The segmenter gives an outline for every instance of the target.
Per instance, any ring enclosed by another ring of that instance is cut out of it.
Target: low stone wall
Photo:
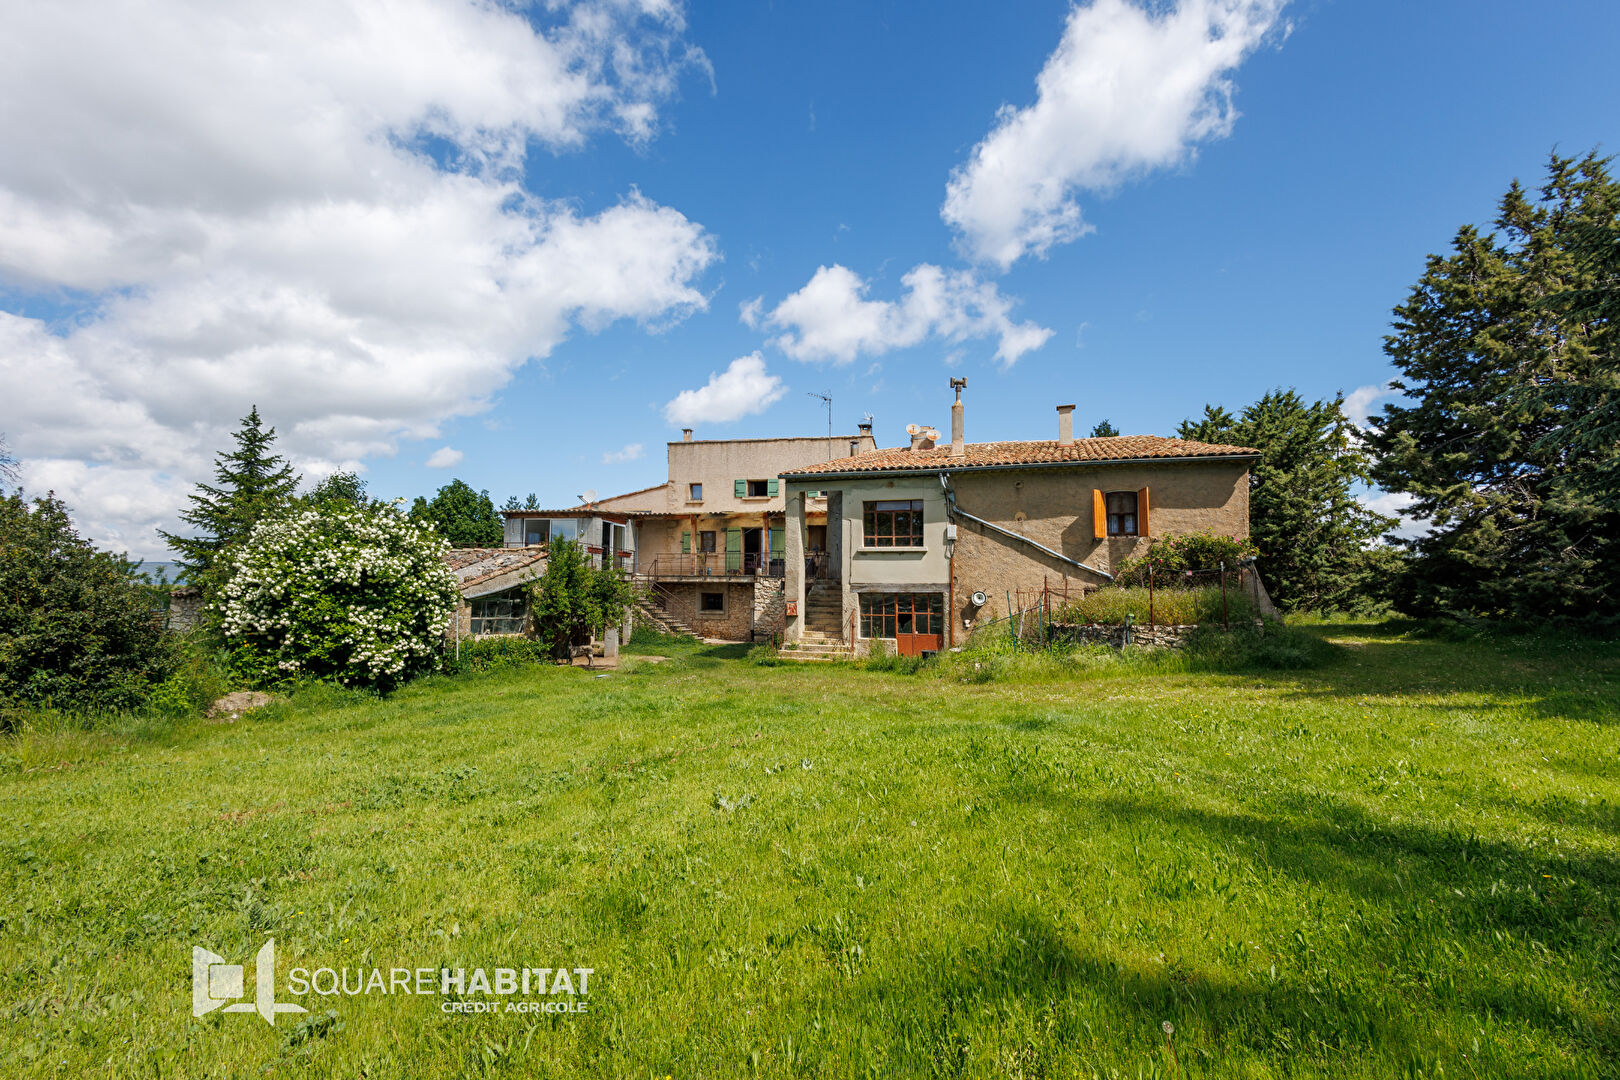
[[[1054,639],[1071,641],[1077,644],[1101,644],[1119,648],[1125,645],[1127,628],[1122,625],[1101,625],[1087,624],[1075,625],[1053,624],[1050,630]],[[1179,625],[1133,626],[1129,628],[1129,643],[1136,646],[1158,648],[1181,648],[1187,637],[1199,628],[1194,624]]]

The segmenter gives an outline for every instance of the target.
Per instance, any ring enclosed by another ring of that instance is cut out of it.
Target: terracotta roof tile
[[[533,565],[545,559],[547,552],[546,547],[523,547],[519,548],[476,548],[450,549],[442,555],[443,560],[456,574],[463,589],[488,579]]]
[[[963,457],[952,457],[949,442],[927,449],[914,450],[904,447],[881,449],[830,462],[784,471],[785,477],[839,474],[854,472],[927,471],[1119,461],[1162,458],[1258,456],[1259,451],[1247,447],[1208,443],[1149,435],[1078,439],[1068,446],[1061,446],[1055,441],[1010,441],[965,444]]]

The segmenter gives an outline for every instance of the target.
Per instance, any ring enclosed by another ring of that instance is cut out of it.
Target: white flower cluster
[[[459,597],[457,579],[440,557],[447,546],[430,528],[417,525],[389,506],[343,509],[326,506],[263,522],[255,528],[236,562],[221,599],[223,634],[261,655],[267,664],[285,676],[335,677],[347,685],[392,686],[429,665]]]

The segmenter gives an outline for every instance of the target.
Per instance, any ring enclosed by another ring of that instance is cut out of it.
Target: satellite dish
[[[905,430],[908,435],[916,436],[923,430],[919,425],[914,423],[912,424],[908,424]]]
[[[926,438],[930,440],[939,440],[940,434],[937,429],[930,427],[924,433]]]
[[[976,591],[970,595],[970,603],[975,607],[983,607],[987,602],[987,595],[982,591]]]

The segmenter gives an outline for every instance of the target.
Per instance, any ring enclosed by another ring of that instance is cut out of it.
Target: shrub
[[[1153,539],[1146,554],[1124,560],[1115,576],[1115,584],[1121,586],[1147,586],[1150,566],[1158,584],[1163,585],[1174,575],[1191,572],[1218,571],[1223,564],[1230,570],[1236,569],[1241,562],[1256,555],[1256,549],[1252,541],[1205,533],[1187,533]]]
[[[130,562],[121,556],[99,551],[78,535],[64,505],[52,496],[27,502],[20,494],[0,498],[0,707],[50,707],[83,713],[139,708],[176,665],[175,650]]]
[[[1268,622],[1225,633],[1217,628],[1204,628],[1192,634],[1182,648],[1194,667],[1218,670],[1260,669],[1265,670],[1293,670],[1320,666],[1335,658],[1338,648],[1320,637],[1280,623]]]
[[[635,588],[626,574],[610,565],[592,569],[577,542],[557,541],[550,546],[545,574],[530,586],[536,633],[560,657],[570,645],[586,645],[593,635],[622,623],[635,598]]]
[[[781,662],[776,646],[772,644],[761,643],[750,648],[747,654],[748,661],[755,666],[766,667],[778,666]]]
[[[347,686],[385,691],[432,667],[458,599],[457,579],[440,558],[445,545],[430,528],[414,524],[389,507],[327,504],[257,525],[235,562],[221,603],[222,632],[235,649],[236,662],[245,675],[260,683],[331,678]]]
[[[1221,588],[1218,584],[1154,589],[1151,604],[1152,622],[1160,625],[1221,624],[1224,618],[1234,625],[1255,620],[1257,613],[1248,595],[1237,587],[1235,580],[1227,584],[1224,610]],[[1121,587],[1109,586],[1090,592],[1082,598],[1069,601],[1054,613],[1054,622],[1117,625],[1123,623],[1127,615],[1132,615],[1136,624],[1149,624],[1150,604],[1149,589],[1144,587]]]
[[[446,670],[476,672],[507,669],[536,664],[548,664],[552,662],[551,651],[545,643],[530,638],[518,636],[497,636],[465,640],[461,643],[459,665],[454,659],[454,654],[447,653]]]
[[[177,639],[175,668],[166,679],[154,689],[147,703],[149,711],[175,719],[202,714],[214,702],[234,688],[229,666],[229,653],[222,655],[207,648],[201,631]]]

